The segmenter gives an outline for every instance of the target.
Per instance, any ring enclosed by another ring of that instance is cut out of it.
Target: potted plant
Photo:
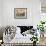
[[[44,27],[45,22],[44,21],[40,21],[40,23],[41,24],[37,25],[37,29],[40,30],[40,31],[42,35],[43,38],[44,36],[44,29],[45,25]]]
[[[36,44],[38,40],[37,36],[33,36],[31,40],[32,42],[33,40],[33,46],[36,46]]]

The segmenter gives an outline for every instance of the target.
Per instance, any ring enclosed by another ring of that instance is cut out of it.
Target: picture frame
[[[14,18],[17,19],[27,19],[27,8],[14,8]]]

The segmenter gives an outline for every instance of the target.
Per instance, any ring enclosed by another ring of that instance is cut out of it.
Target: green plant
[[[38,39],[37,36],[33,36],[31,40],[32,41],[36,41],[37,43]]]
[[[33,40],[33,45],[36,46],[36,44],[38,40],[37,36],[33,36],[31,40],[32,42]]]
[[[44,26],[45,22],[42,21],[41,20],[39,25],[37,25],[37,29],[43,32],[44,32]]]

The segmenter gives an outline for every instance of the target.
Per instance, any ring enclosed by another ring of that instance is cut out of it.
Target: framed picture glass
[[[14,8],[14,18],[19,19],[26,19],[27,17],[27,8]]]

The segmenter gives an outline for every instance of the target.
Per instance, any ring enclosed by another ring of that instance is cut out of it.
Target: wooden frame
[[[26,19],[27,17],[27,8],[14,8],[14,18],[19,19]]]

